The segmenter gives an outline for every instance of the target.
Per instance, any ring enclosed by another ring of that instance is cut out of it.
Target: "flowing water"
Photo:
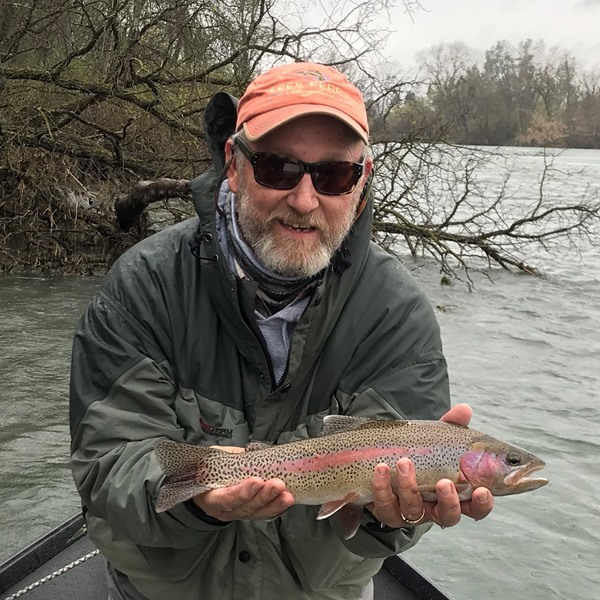
[[[463,521],[458,527],[433,530],[404,556],[457,600],[493,599],[526,600],[592,600],[600,597],[600,413],[598,406],[600,383],[600,252],[591,244],[583,241],[580,254],[566,245],[551,255],[534,250],[526,258],[544,271],[541,278],[495,270],[473,274],[474,290],[458,282],[451,287],[441,286],[439,268],[434,262],[405,260],[437,309],[449,362],[454,402],[465,401],[474,407],[473,426],[527,448],[545,459],[551,484],[532,493],[497,499],[493,515],[479,522]],[[75,323],[100,279],[9,277],[0,278],[0,537],[0,561],[73,514],[80,506],[68,470],[67,404],[70,345]],[[600,151],[569,150],[556,158],[555,165],[566,177],[551,182],[555,193],[570,203],[600,188]],[[544,159],[536,149],[506,149],[516,157],[518,191],[515,202],[537,194],[537,179]]]

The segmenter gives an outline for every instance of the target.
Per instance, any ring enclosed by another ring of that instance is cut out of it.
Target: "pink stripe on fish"
[[[369,447],[360,449],[351,449],[325,454],[318,454],[292,460],[286,460],[275,463],[267,467],[253,466],[252,473],[258,475],[263,471],[274,469],[288,473],[298,473],[320,471],[356,463],[371,461],[383,462],[390,458],[396,460],[402,457],[420,455],[426,455],[431,453],[433,449],[426,447],[419,448],[401,447]]]

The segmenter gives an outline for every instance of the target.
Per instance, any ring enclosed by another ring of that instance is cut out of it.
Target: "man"
[[[447,372],[434,311],[404,268],[370,241],[372,201],[365,188],[372,170],[365,106],[360,92],[337,70],[317,64],[299,63],[273,68],[253,81],[239,103],[236,133],[226,144],[227,170],[216,199],[200,192],[200,182],[193,183],[198,216],[141,242],[117,260],[83,317],[74,341],[71,394],[72,468],[87,517],[89,535],[107,559],[111,599],[191,600],[372,598],[371,578],[380,568],[383,558],[411,547],[433,523],[454,526],[462,514],[481,519],[491,511],[493,500],[487,489],[476,490],[472,501],[461,504],[450,481],[438,483],[438,503],[425,503],[417,492],[413,464],[401,459],[394,473],[381,464],[373,475],[374,498],[356,535],[346,541],[333,520],[315,520],[317,507],[297,505],[282,481],[252,478],[233,486],[203,493],[161,514],[154,507],[164,477],[152,449],[159,438],[240,451],[251,440],[283,443],[320,433],[323,416],[334,413],[379,418],[440,418],[467,424],[471,410],[464,405],[450,409]],[[391,490],[392,477],[398,479],[397,495]]]

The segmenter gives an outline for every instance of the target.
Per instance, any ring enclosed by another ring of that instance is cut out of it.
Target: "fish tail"
[[[168,440],[159,440],[155,446],[155,455],[166,477],[160,490],[155,508],[157,512],[164,512],[172,507],[212,488],[207,482],[209,471],[207,464],[208,457],[218,451],[210,448],[178,443]]]

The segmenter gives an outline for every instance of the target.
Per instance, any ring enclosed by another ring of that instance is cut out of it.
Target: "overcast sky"
[[[399,8],[392,13],[392,27],[398,31],[389,38],[388,54],[404,67],[414,64],[415,54],[437,44],[462,40],[467,46],[483,51],[487,50],[497,41],[506,40],[515,45],[530,38],[535,41],[544,40],[547,48],[559,46],[575,57],[582,68],[600,70],[600,0],[420,0],[425,10],[418,10],[413,16],[413,21]]]

